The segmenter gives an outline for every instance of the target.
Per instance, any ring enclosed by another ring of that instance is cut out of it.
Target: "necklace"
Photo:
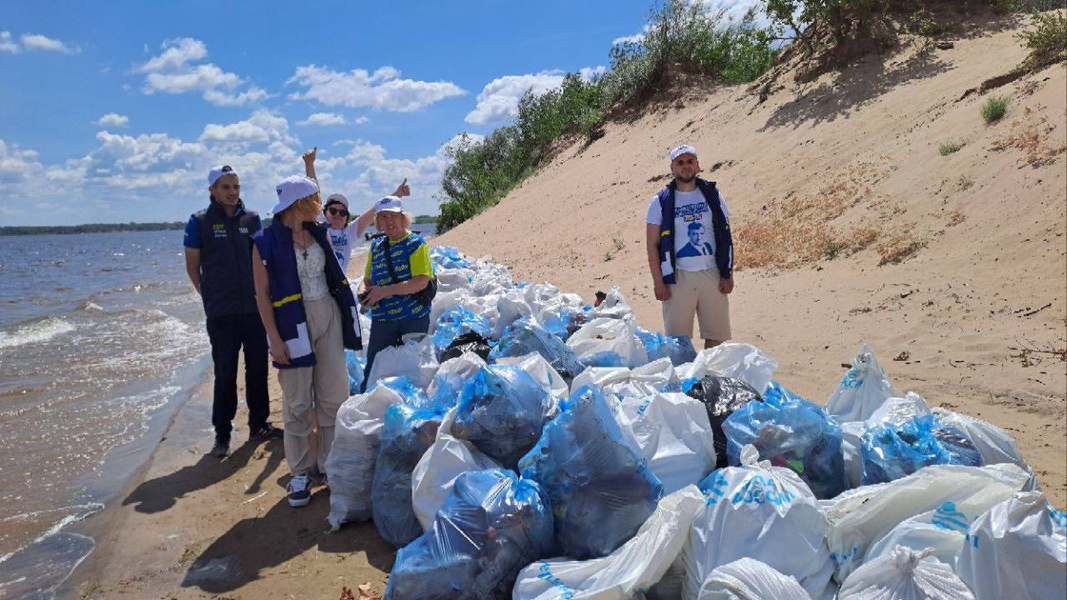
[[[295,247],[301,250],[303,258],[306,261],[308,258],[308,248],[312,242],[308,241],[305,245],[305,240],[302,238],[298,244],[297,239],[294,235],[293,242]]]

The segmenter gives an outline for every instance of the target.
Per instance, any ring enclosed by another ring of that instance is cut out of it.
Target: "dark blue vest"
[[[258,314],[254,294],[254,286],[251,268],[251,236],[260,229],[260,219],[254,211],[245,211],[243,203],[239,201],[237,209],[232,216],[227,216],[222,206],[212,199],[209,207],[192,215],[197,223],[201,240],[200,254],[201,294],[206,317],[217,317],[242,314]]]
[[[728,279],[732,278],[733,260],[733,242],[728,220],[723,210],[715,182],[710,182],[697,178],[696,183],[711,211],[713,233],[715,241],[715,261],[721,278]],[[674,229],[675,215],[675,197],[676,181],[671,181],[658,195],[661,212],[661,231],[658,245],[660,264],[668,263],[672,272],[663,275],[663,279],[666,284],[675,284],[675,233]]]
[[[279,334],[290,348],[290,365],[273,364],[277,368],[296,368],[316,365],[314,354],[311,350],[306,313],[303,303],[291,230],[275,217],[269,227],[256,234],[253,238],[268,274],[271,299],[276,324]],[[312,223],[303,224],[323,250],[327,258],[325,267],[327,284],[330,294],[338,304],[340,314],[344,347],[355,350],[361,349],[362,345],[357,306],[349,284],[338,262],[334,260],[325,225]],[[294,349],[306,347],[306,354],[294,355]]]

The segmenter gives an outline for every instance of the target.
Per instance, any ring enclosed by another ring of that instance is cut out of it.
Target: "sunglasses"
[[[347,210],[334,208],[335,207],[331,207],[327,209],[327,210],[330,215],[348,217],[349,213]]]

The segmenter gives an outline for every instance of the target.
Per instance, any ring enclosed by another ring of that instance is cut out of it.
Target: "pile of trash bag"
[[[915,393],[898,391],[868,345],[862,343],[846,373],[821,407],[774,381],[778,362],[755,346],[734,342],[696,352],[689,340],[642,329],[617,286],[591,304],[548,283],[515,282],[506,267],[445,247],[430,250],[440,288],[431,307],[430,335],[414,335],[379,354],[366,393],[353,395],[338,411],[335,441],[328,462],[331,530],[345,536],[344,523],[373,519],[383,539],[399,548],[387,592],[389,598],[510,598],[521,600],[591,597],[614,600],[782,598],[809,599],[1038,598],[1062,596],[1067,557],[1067,517],[1050,506],[1010,434],[986,421],[940,407]],[[362,352],[346,355],[352,381],[362,376]]]

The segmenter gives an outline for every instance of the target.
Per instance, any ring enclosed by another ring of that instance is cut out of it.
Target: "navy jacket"
[[[291,230],[275,217],[269,227],[256,234],[253,238],[267,271],[270,285],[270,292],[276,326],[290,353],[290,365],[273,364],[277,369],[314,366],[316,362],[307,328],[307,319],[302,297]],[[305,227],[322,248],[327,258],[325,267],[327,284],[330,293],[338,305],[341,318],[343,346],[353,350],[361,350],[362,344],[357,305],[349,283],[337,261],[333,259],[333,252],[327,237],[327,228],[324,224],[304,223]]]
[[[222,206],[212,199],[209,207],[192,215],[196,222],[200,237],[200,258],[201,294],[206,317],[217,317],[242,314],[258,314],[254,294],[254,286],[251,265],[251,238],[261,227],[258,214],[252,211],[246,211],[240,200],[233,216],[227,216]]]
[[[710,182],[697,178],[696,183],[711,211],[713,233],[715,241],[715,261],[721,278],[728,279],[732,278],[733,260],[733,242],[728,220],[722,208],[715,182]],[[661,212],[661,231],[658,245],[660,264],[669,266],[669,270],[664,268],[663,279],[666,284],[675,284],[675,239],[674,222],[676,181],[671,181],[658,195]]]

